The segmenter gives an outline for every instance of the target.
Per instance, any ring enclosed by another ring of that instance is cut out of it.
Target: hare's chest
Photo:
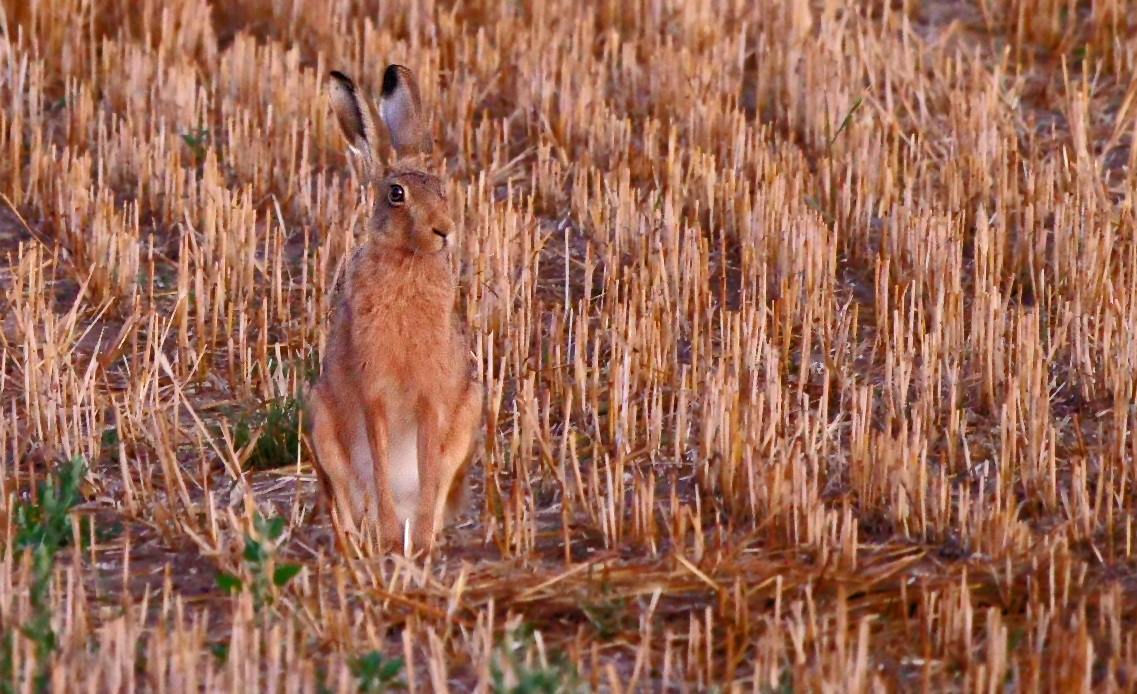
[[[422,356],[449,339],[453,317],[453,301],[392,283],[382,290],[378,289],[355,301],[352,312],[353,331],[360,347],[365,350],[380,350],[393,356]]]
[[[355,333],[356,353],[360,356],[363,379],[383,381],[384,390],[393,391],[392,396],[405,391],[409,396],[435,382],[446,367],[446,357],[449,353],[453,337],[446,323],[422,314],[417,320],[404,314],[396,314],[381,323],[361,327]]]

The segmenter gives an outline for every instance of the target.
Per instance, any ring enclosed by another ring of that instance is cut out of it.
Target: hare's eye
[[[388,201],[393,205],[403,204],[405,198],[405,192],[402,186],[393,183],[390,187],[388,194]]]

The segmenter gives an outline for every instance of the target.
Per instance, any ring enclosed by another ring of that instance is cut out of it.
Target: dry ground
[[[412,691],[1119,692],[1137,688],[1137,435],[1137,223],[1134,210],[1137,14],[1124,0],[705,0],[374,2],[364,0],[1,0],[0,32],[0,249],[8,256],[2,270],[0,692],[373,692],[400,681]],[[332,279],[371,204],[328,109],[328,70],[348,72],[373,96],[385,64],[400,61],[419,73],[463,236],[462,297],[488,393],[488,436],[477,452],[474,503],[430,562],[331,555],[311,521],[312,454],[296,436],[296,397],[319,364]],[[71,521],[31,490],[65,460],[90,462]],[[256,515],[286,519],[277,540]]]

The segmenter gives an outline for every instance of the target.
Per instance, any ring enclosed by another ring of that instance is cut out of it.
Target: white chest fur
[[[396,513],[401,523],[411,519],[418,499],[419,485],[419,474],[417,454],[417,425],[413,420],[394,421],[388,431],[388,468],[390,476],[389,482],[395,501]],[[351,453],[352,466],[356,472],[361,489],[374,489],[374,465],[368,440],[364,418],[361,412],[358,420]]]

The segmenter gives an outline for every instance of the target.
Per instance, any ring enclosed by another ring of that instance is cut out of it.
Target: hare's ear
[[[369,108],[360,96],[355,84],[345,75],[337,71],[331,71],[331,98],[332,107],[342,131],[346,137],[351,150],[363,159],[368,177],[373,179],[378,173],[374,150],[376,135]]]
[[[392,64],[387,67],[383,76],[381,91],[380,112],[390,134],[393,147],[399,156],[430,153],[432,149],[432,142],[422,111],[421,98],[418,86],[411,71],[404,66]]]

